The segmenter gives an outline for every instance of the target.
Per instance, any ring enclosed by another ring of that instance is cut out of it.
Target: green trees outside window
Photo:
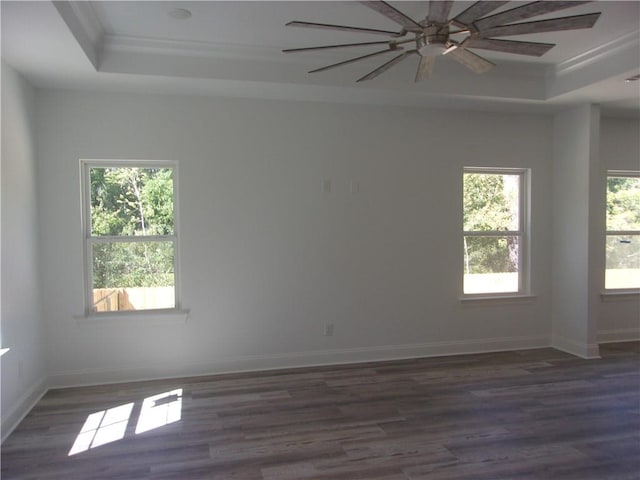
[[[524,171],[501,171],[466,169],[463,178],[464,281],[463,294],[475,294],[514,293],[521,291],[521,259],[524,231],[522,214],[524,179]]]
[[[85,180],[88,184],[88,225],[87,246],[91,275],[91,305],[93,311],[141,310],[163,308],[175,308],[175,273],[176,239],[174,221],[174,167],[105,166],[86,164]]]
[[[636,173],[610,173],[607,178],[606,212],[605,273],[605,289],[640,289],[640,176]]]

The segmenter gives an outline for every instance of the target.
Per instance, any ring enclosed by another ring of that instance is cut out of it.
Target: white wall
[[[553,235],[552,276],[553,293],[552,306],[552,342],[555,347],[586,358],[599,357],[597,341],[597,313],[599,289],[599,280],[603,275],[603,271],[596,267],[604,252],[603,229],[597,217],[604,216],[604,204],[599,195],[596,200],[597,187],[602,185],[602,176],[599,152],[599,107],[585,105],[562,112],[554,117],[553,161]],[[602,242],[602,253],[598,248]]]
[[[618,119],[604,117],[601,122],[601,156],[607,170],[640,170],[640,120]],[[638,294],[633,296],[602,297],[599,309],[598,330],[598,337],[600,341],[614,341],[634,339],[640,339],[640,303]]]
[[[11,349],[1,358],[1,426],[3,439],[43,393],[45,388],[45,371],[42,315],[41,317],[37,242],[38,236],[36,189],[36,157],[34,149],[35,94],[30,85],[3,61],[2,65],[1,194],[1,316],[0,328],[2,347]]]
[[[234,99],[105,94],[47,91],[38,96],[38,140],[43,296],[53,385],[63,385],[188,374],[548,345],[550,332],[551,160],[551,126],[548,118],[410,109]],[[179,161],[183,306],[192,310],[187,324],[143,321],[85,324],[73,318],[83,311],[79,165],[80,158],[171,159]],[[458,300],[462,279],[461,207],[462,169],[464,165],[531,167],[533,188],[533,259],[532,278],[534,300],[502,303],[463,304]],[[334,337],[323,337],[324,322],[335,323]],[[330,194],[320,190],[323,178],[333,181]],[[351,181],[359,182],[359,193],[350,194]]]

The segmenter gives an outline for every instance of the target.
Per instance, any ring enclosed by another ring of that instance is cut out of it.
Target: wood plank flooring
[[[552,349],[544,349],[245,374],[226,375],[55,390],[48,392],[2,446],[1,467],[2,479],[258,480],[300,480],[577,479],[640,479],[640,342],[602,345],[600,360],[583,360]]]

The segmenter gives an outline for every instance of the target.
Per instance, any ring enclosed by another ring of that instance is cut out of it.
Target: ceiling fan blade
[[[361,1],[360,3],[380,13],[395,22],[399,24],[408,31],[422,31],[422,27],[412,19],[390,5],[383,1]]]
[[[375,52],[340,62],[309,71],[308,73],[313,73],[327,70],[358,61],[364,59],[368,58],[392,51],[396,51],[403,47],[398,47],[394,48],[391,48]]]
[[[348,44],[326,45],[323,46],[309,47],[302,48],[286,49],[282,50],[283,52],[288,53],[295,52],[308,51],[328,49],[341,48],[352,47],[373,45],[382,44],[388,44],[388,41],[377,41],[373,42],[356,43]]]
[[[475,21],[475,26],[478,31],[482,31],[499,25],[510,24],[518,21],[537,16],[568,8],[577,6],[589,2],[585,1],[538,1],[530,3]]]
[[[491,39],[472,37],[463,43],[464,47],[502,52],[516,54],[534,56],[541,56],[556,44],[548,43],[527,42],[507,40]]]
[[[398,32],[376,29],[347,26],[327,24],[308,22],[296,21],[292,21],[285,24],[287,26],[324,29],[346,31],[361,33],[380,34],[378,35],[393,36],[398,37],[403,35],[403,32]]]
[[[473,22],[505,4],[509,1],[478,1],[456,16],[452,21],[456,26],[466,27],[470,26]]]
[[[420,56],[420,60],[414,81],[416,83],[426,79],[430,77],[433,72],[436,58],[433,54],[432,56]]]
[[[460,63],[474,72],[479,74],[484,73],[495,66],[493,63],[483,58],[464,48],[458,48],[448,53],[448,56],[453,58]]]
[[[545,20],[493,27],[493,28],[478,33],[479,37],[509,36],[544,32],[568,30],[583,29],[590,28],[595,24],[601,13],[596,13],[574,16],[557,18]]]
[[[454,1],[431,0],[429,3],[429,9],[428,18],[429,22],[441,24],[447,23],[449,14]]]
[[[399,55],[382,65],[366,75],[358,79],[357,82],[365,81],[370,80],[378,76],[391,68],[400,62],[405,59],[410,55],[417,52],[414,50],[410,50]]]

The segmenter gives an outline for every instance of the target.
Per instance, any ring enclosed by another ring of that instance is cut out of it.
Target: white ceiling
[[[292,20],[394,30],[401,28],[382,15],[356,2],[218,2],[134,1],[76,2],[2,2],[2,58],[25,75],[36,87],[49,88],[242,96],[269,98],[539,112],[550,112],[571,104],[588,102],[601,104],[607,115],[640,116],[640,82],[625,84],[624,79],[640,72],[640,1],[595,1],[531,20],[598,12],[603,12],[593,29],[518,36],[514,39],[558,44],[541,58],[475,50],[498,65],[492,71],[478,76],[445,56],[438,59],[433,77],[416,85],[413,81],[418,58],[411,58],[371,81],[355,84],[355,80],[392,57],[383,55],[312,75],[306,71],[384,48],[379,46],[285,54],[280,51],[287,48],[384,40],[384,36],[284,26]],[[426,1],[390,3],[416,20],[424,19],[428,9]],[[183,20],[171,18],[167,13],[175,7],[188,9],[193,16]],[[452,16],[474,3],[460,0],[453,5]],[[525,2],[511,2],[503,10]]]

